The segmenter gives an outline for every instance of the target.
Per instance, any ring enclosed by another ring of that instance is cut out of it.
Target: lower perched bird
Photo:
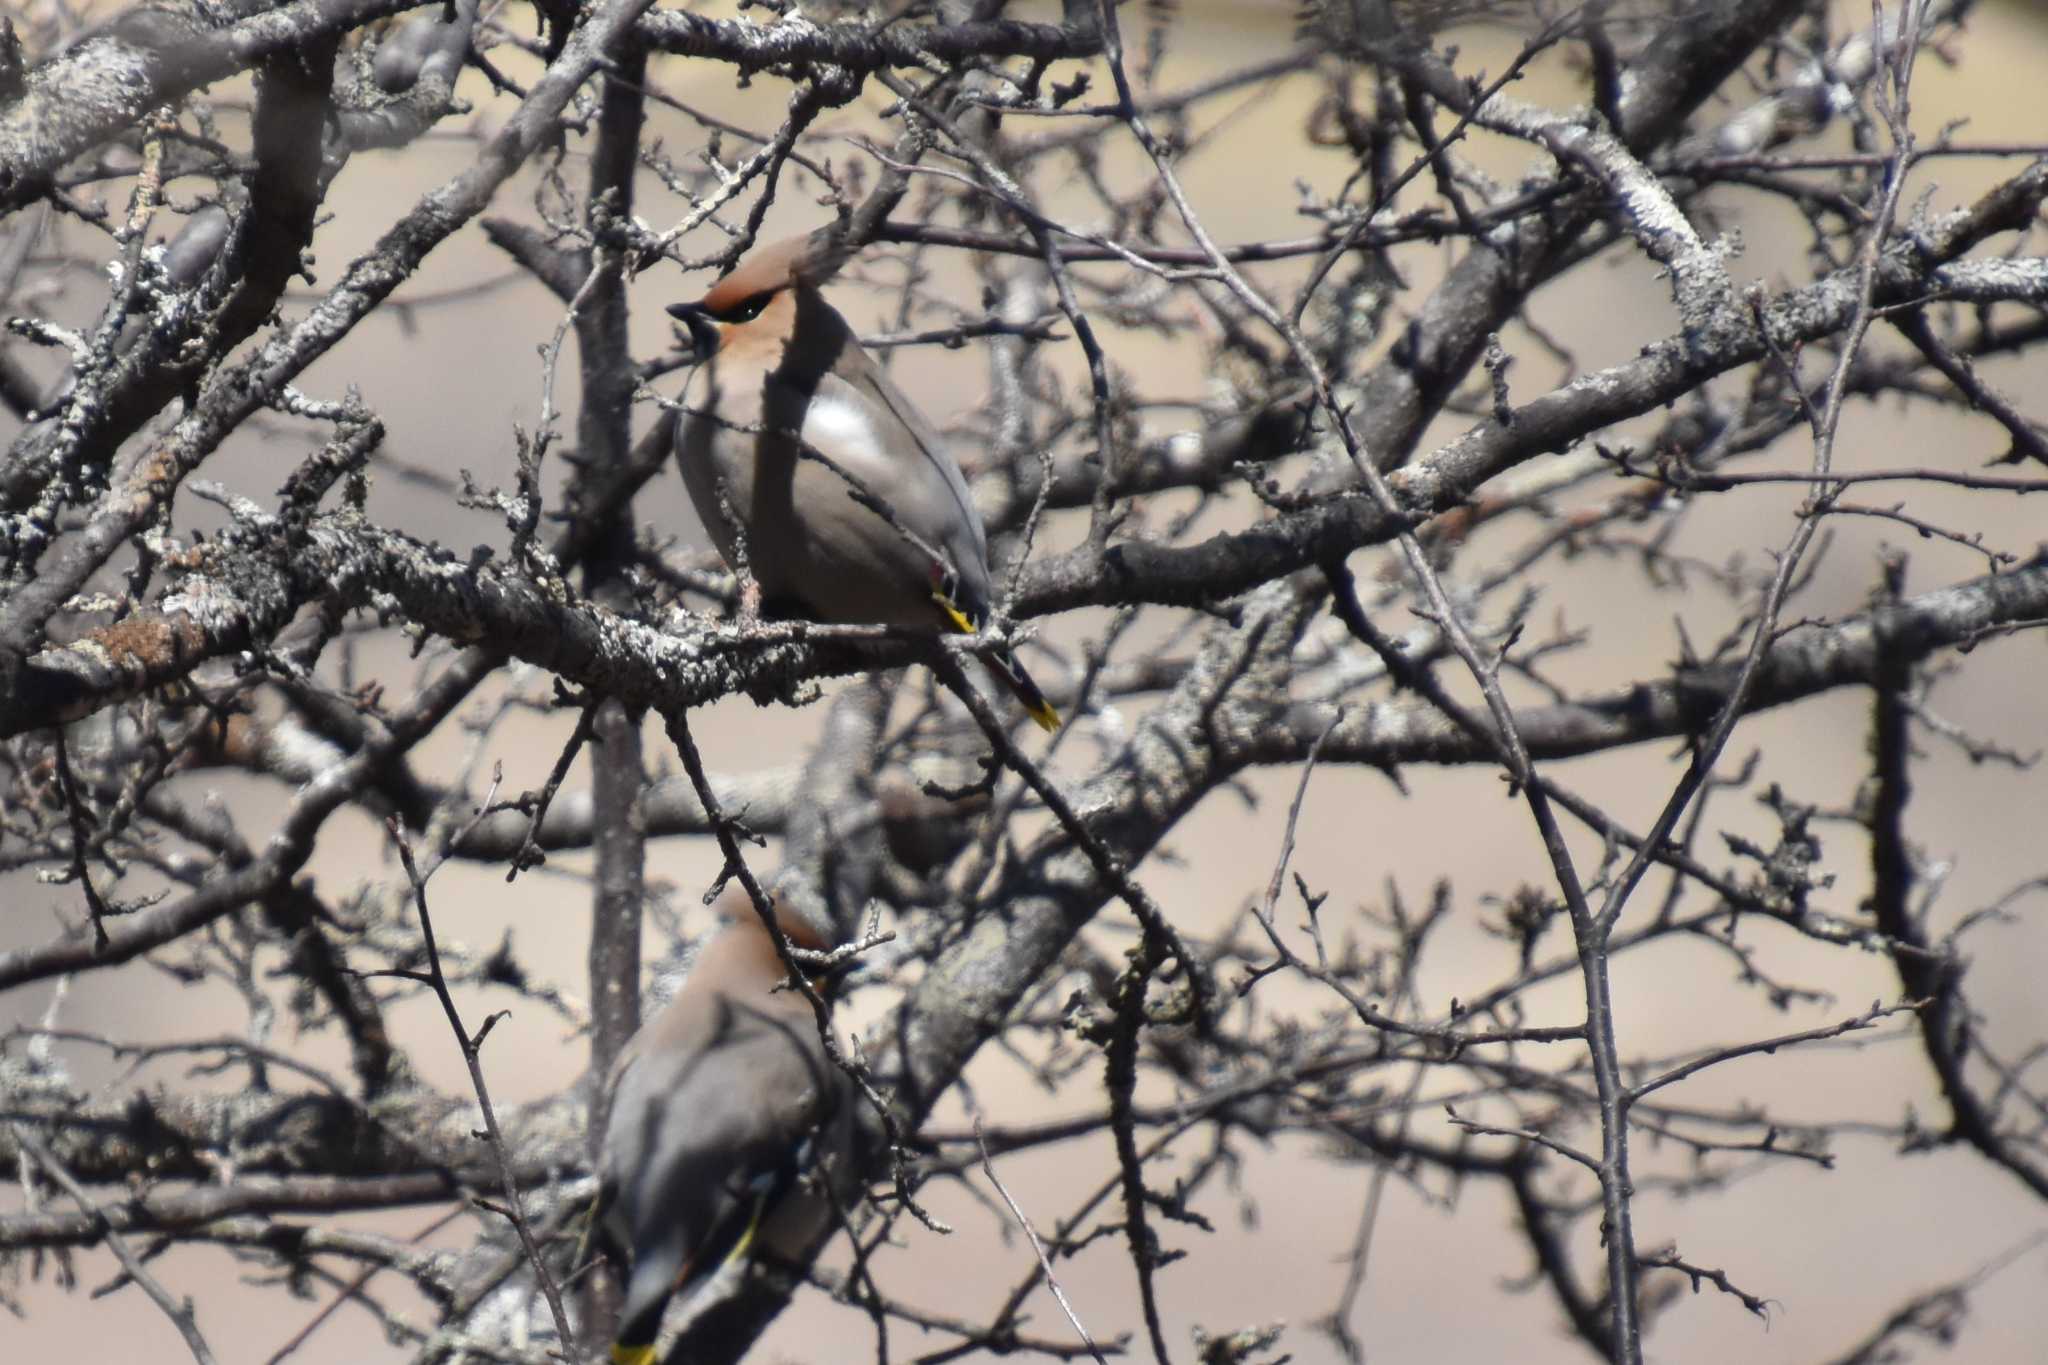
[[[992,604],[986,535],[959,468],[932,426],[859,344],[848,325],[818,292],[847,254],[829,227],[753,252],[698,301],[667,310],[689,327],[699,362],[684,391],[675,445],[683,478],[698,513],[728,566],[745,566],[761,589],[763,610],[828,622],[939,628],[972,635],[985,624]],[[988,662],[1041,727],[1054,729],[1059,716],[1007,649]]]
[[[613,1365],[652,1365],[663,1313],[671,1299],[687,1297],[724,1266],[760,1248],[785,1256],[799,1255],[832,1215],[832,1194],[823,1183],[851,1163],[853,1104],[847,1077],[826,1057],[812,1009],[802,994],[790,988],[773,943],[744,890],[734,885],[718,904],[729,923],[703,948],[677,996],[629,1040],[612,1071],[610,1108],[600,1158],[595,1230],[615,1263],[630,1263],[617,1339],[611,1349]],[[826,937],[778,896],[776,921],[793,945],[823,950]]]

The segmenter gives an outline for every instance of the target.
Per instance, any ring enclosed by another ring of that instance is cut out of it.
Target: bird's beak
[[[698,303],[683,303],[669,306],[666,311],[688,328],[698,362],[709,359],[718,349],[720,335],[716,324]]]

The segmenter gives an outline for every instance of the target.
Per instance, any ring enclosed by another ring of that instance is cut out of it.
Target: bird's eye
[[[720,315],[720,320],[729,323],[745,323],[757,318],[774,296],[772,292],[763,292],[747,297]]]

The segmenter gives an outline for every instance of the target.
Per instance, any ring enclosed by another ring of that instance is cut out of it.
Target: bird
[[[763,614],[844,624],[875,624],[977,634],[989,619],[992,598],[986,534],[959,466],[929,421],[871,357],[819,290],[850,254],[835,224],[753,251],[697,301],[669,306],[668,312],[687,326],[696,352],[695,369],[683,392],[674,445],[685,487],[723,560],[758,583]],[[1056,730],[1060,717],[1006,647],[985,658],[990,668],[1042,728]]]
[[[849,1079],[826,1055],[811,1004],[787,983],[781,959],[747,892],[733,884],[715,902],[726,923],[702,949],[679,993],[625,1044],[609,1076],[610,1102],[598,1163],[599,1187],[592,1228],[614,1263],[627,1267],[619,1330],[609,1353],[613,1365],[652,1365],[663,1313],[672,1300],[686,1300],[726,1265],[763,1248],[787,1258],[800,1255],[828,1222],[852,1162],[853,1106]],[[792,945],[823,951],[828,937],[779,895],[771,898],[777,923]]]

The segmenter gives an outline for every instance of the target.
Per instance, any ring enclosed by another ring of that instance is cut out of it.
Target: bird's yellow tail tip
[[[610,1350],[610,1360],[613,1365],[655,1365],[656,1355],[655,1347],[652,1343],[640,1345],[629,1345],[622,1343],[614,1343]]]
[[[1056,731],[1062,722],[1057,711],[1050,703],[1040,699],[1036,704],[1027,706],[1028,714],[1042,729],[1049,733]]]
[[[975,623],[964,614],[951,598],[940,592],[934,591],[931,597],[940,608],[951,628],[957,633],[971,635],[979,633]]]

